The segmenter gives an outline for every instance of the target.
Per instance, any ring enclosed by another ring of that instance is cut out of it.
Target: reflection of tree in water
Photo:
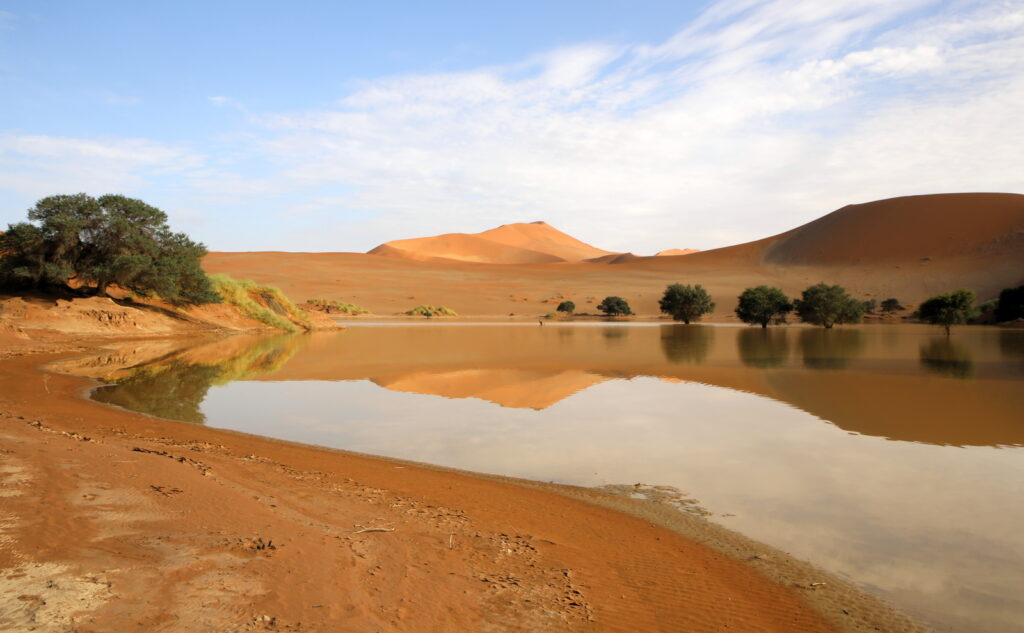
[[[127,409],[163,418],[196,423],[205,423],[206,419],[200,407],[211,386],[224,384],[277,370],[308,342],[308,337],[296,335],[261,338],[241,350],[226,348],[224,358],[195,362],[188,359],[189,350],[138,368],[129,376],[116,380],[115,384],[98,388],[91,394],[94,400],[123,407]]]
[[[743,363],[749,366],[760,368],[778,367],[786,362],[789,356],[789,346],[787,330],[783,329],[766,329],[758,327],[744,329],[739,332],[737,340],[738,352]]]
[[[626,343],[626,339],[629,334],[629,327],[607,327],[603,329],[603,334],[607,347],[617,347]]]
[[[950,341],[946,338],[932,340],[929,344],[921,346],[920,353],[920,361],[923,368],[934,373],[962,379],[966,379],[973,376],[974,365],[972,357],[967,349]]]
[[[1024,330],[1014,330],[1006,329],[999,332],[999,342],[1002,358],[1007,361],[1016,360],[1020,362],[1020,368],[1024,370]]]
[[[667,325],[661,326],[661,344],[664,355],[669,362],[684,364],[689,363],[698,364],[703,362],[707,357],[711,342],[714,336],[714,327],[697,325]]]
[[[849,361],[862,353],[864,345],[862,333],[858,330],[851,330],[816,328],[801,331],[798,342],[804,365],[810,369],[843,369]]]
[[[103,403],[116,405],[131,410],[163,418],[196,423],[205,423],[205,416],[200,410],[200,405],[212,385],[223,371],[217,365],[198,365],[176,360],[169,365],[161,367],[150,367],[142,369],[115,384],[98,388],[92,394],[93,399]]]

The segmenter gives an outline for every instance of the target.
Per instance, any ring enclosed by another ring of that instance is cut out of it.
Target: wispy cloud
[[[40,135],[25,135],[8,134],[0,136],[0,187],[33,198],[55,193],[85,191],[94,193],[125,192],[140,188],[151,178],[162,175],[183,172],[200,167],[203,163],[203,157],[188,150],[169,146],[144,139],[87,139]]]
[[[916,193],[983,190],[1021,191],[1019,150],[1024,133],[1024,8],[1019,1],[892,0],[721,0],[664,42],[584,42],[500,65],[453,72],[378,77],[354,83],[331,106],[301,111],[255,112],[226,95],[208,97],[211,105],[237,112],[230,139],[202,139],[203,153],[143,139],[87,139],[9,134],[0,138],[0,187],[36,193],[105,189],[125,191],[173,174],[183,209],[242,209],[253,220],[237,231],[237,248],[366,249],[386,239],[448,231],[473,231],[512,221],[541,219],[604,248],[650,252],[672,247],[715,247],[783,231],[848,203]],[[255,235],[256,224],[289,228]]]
[[[256,151],[283,166],[277,177],[297,188],[344,182],[355,189],[344,206],[387,214],[408,231],[474,230],[509,221],[543,218],[608,248],[710,247],[780,231],[842,205],[886,196],[939,191],[1019,188],[1018,146],[1024,127],[1014,105],[1024,96],[1024,41],[1019,3],[947,4],[923,19],[916,13],[935,4],[927,1],[846,3],[803,0],[749,1],[722,1],[665,43],[624,48],[593,44],[557,50],[510,66],[455,73],[390,77],[363,83],[331,109],[255,117],[268,133]]]
[[[116,95],[110,94],[105,99],[106,103],[111,105],[126,106],[133,106],[141,104],[143,100],[139,97],[133,96]]]

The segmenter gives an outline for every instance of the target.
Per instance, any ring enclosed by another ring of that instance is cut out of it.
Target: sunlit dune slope
[[[680,249],[676,248],[674,249],[669,249],[657,252],[654,256],[659,257],[688,255],[700,252],[700,249]]]
[[[733,322],[736,298],[745,288],[763,284],[780,287],[791,297],[818,281],[841,285],[860,299],[897,297],[906,305],[915,305],[928,296],[959,288],[972,288],[983,301],[994,297],[1004,288],[1024,284],[1024,196],[1015,194],[945,194],[894,199],[849,206],[793,230],[757,241],[680,256],[643,257],[599,251],[590,261],[563,261],[568,252],[528,251],[515,244],[527,244],[522,234],[565,235],[544,224],[510,225],[494,230],[504,244],[477,235],[448,236],[451,251],[464,258],[470,250],[455,248],[467,240],[480,248],[479,261],[461,261],[443,257],[445,241],[432,237],[435,250],[389,257],[350,253],[211,253],[204,261],[205,269],[278,286],[295,301],[316,297],[348,300],[381,315],[401,313],[420,303],[444,304],[464,316],[538,316],[553,311],[561,300],[572,300],[578,312],[595,313],[600,299],[610,295],[623,296],[638,315],[658,315],[658,301],[667,283],[702,283],[718,305],[708,320]],[[565,236],[578,257],[589,247]],[[394,249],[401,241],[386,244],[374,250]],[[495,257],[513,265],[493,266]]]
[[[776,237],[764,250],[764,261],[777,264],[838,266],[911,261],[1019,251],[1024,248],[1024,196],[1016,194],[981,193],[908,196],[846,206],[819,219]]]
[[[453,233],[430,237],[390,241],[373,249],[368,254],[391,256],[421,261],[440,259],[468,262],[503,264],[525,264],[578,261],[604,256],[612,253],[591,246],[568,235],[543,222],[509,224],[476,234]]]

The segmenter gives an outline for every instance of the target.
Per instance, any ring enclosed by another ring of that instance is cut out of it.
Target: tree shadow
[[[711,342],[714,337],[714,328],[709,326],[692,324],[688,325],[663,325],[660,329],[660,341],[664,355],[669,362],[681,364],[699,364],[705,361],[708,354]]]
[[[758,327],[741,330],[737,337],[737,347],[740,358],[745,365],[758,368],[771,368],[780,366],[786,363],[790,354],[787,329],[767,329]]]
[[[814,328],[801,331],[799,336],[798,343],[804,366],[809,369],[824,370],[835,370],[845,368],[850,361],[861,354],[865,345],[862,333],[858,330]]]
[[[962,379],[968,379],[974,376],[974,363],[970,352],[964,347],[944,338],[933,340],[920,348],[920,361],[922,368],[932,373]]]

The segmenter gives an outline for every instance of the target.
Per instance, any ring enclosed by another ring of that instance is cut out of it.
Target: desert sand
[[[791,558],[699,520],[601,492],[491,478],[292,444],[142,416],[83,399],[90,379],[51,373],[40,365],[100,350],[100,341],[119,336],[200,336],[262,327],[216,305],[181,314],[156,304],[8,297],[0,307],[0,416],[1,420],[0,563],[4,569],[0,629],[49,631],[252,630],[305,631],[605,631],[914,631],[918,627],[849,585]],[[904,198],[846,207],[804,226],[757,242],[686,255],[645,257],[596,249],[541,223],[507,225],[491,231],[388,242],[371,253],[210,253],[205,268],[278,286],[297,303],[316,296],[358,303],[379,315],[398,314],[420,303],[445,304],[467,317],[536,317],[568,299],[587,313],[606,295],[624,296],[641,316],[657,317],[657,300],[667,282],[702,283],[719,303],[712,320],[729,322],[736,295],[749,285],[772,284],[792,295],[818,280],[841,284],[865,299],[894,296],[911,305],[930,294],[960,287],[974,288],[983,300],[1024,280],[1024,195],[958,194]],[[510,375],[452,363],[449,375],[420,375],[410,367],[366,374],[391,389],[483,397],[515,406],[543,407],[593,382],[601,370],[577,358],[563,366],[495,368]],[[678,366],[662,377],[722,384],[801,403],[810,412],[836,403],[805,385],[757,384],[755,375],[717,376]],[[160,351],[157,341],[115,349],[108,362],[121,365]],[[387,350],[367,352],[387,370]],[[870,417],[870,411],[855,409],[848,417]],[[508,384],[532,384],[526,395]]]
[[[596,312],[595,306],[607,295],[624,296],[638,315],[658,316],[657,301],[668,283],[701,283],[718,303],[710,321],[733,322],[735,299],[744,288],[761,284],[779,286],[792,297],[814,282],[838,283],[863,299],[895,297],[912,306],[930,295],[963,287],[974,289],[982,301],[996,296],[1001,289],[1024,282],[1024,195],[979,193],[914,196],[848,206],[791,231],[755,242],[679,256],[641,257],[630,254],[605,253],[594,261],[553,261],[552,250],[542,253],[546,260],[510,257],[508,263],[480,263],[506,260],[506,248],[542,251],[547,245],[521,240],[498,246],[475,241],[468,245],[451,236],[392,242],[381,247],[405,246],[402,256],[349,253],[211,253],[203,263],[207,269],[278,286],[295,301],[319,297],[348,300],[381,315],[399,314],[420,303],[444,304],[464,316],[537,316],[552,311],[563,298],[574,301],[579,312]],[[544,237],[553,239],[561,233],[544,229]],[[579,247],[571,237],[565,248]]]

